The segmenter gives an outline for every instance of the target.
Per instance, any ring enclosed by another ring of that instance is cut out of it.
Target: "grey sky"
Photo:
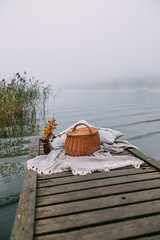
[[[71,83],[103,81],[108,81],[116,79],[145,78],[151,77],[154,78],[160,77],[160,0],[0,0],[0,31],[1,35],[0,54],[0,79],[11,77],[14,73],[18,72],[22,73],[26,70],[29,76],[34,76],[40,80],[48,83],[52,83],[57,87],[67,83]]]

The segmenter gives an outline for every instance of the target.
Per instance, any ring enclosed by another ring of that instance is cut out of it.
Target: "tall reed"
[[[26,72],[25,71],[23,77],[18,73],[15,74],[12,79],[6,81],[4,78],[0,83],[0,135],[4,137],[9,137],[9,138],[29,135],[38,130],[38,126],[37,121],[38,117],[39,109],[43,107],[43,114],[45,114],[45,102],[49,94],[49,86],[44,86],[44,83],[38,81],[33,78],[27,80]]]

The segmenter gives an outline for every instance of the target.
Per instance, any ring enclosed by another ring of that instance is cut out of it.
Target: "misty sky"
[[[160,77],[160,0],[0,0],[0,79],[13,77],[11,76],[17,72],[23,73],[26,69],[29,77],[34,76],[41,81],[46,81],[46,83],[53,83],[53,86],[62,86],[64,83],[75,84],[86,82],[107,81],[121,79],[129,80],[135,78],[156,78]]]

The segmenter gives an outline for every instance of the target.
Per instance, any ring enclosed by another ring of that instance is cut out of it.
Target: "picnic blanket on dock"
[[[105,171],[107,172],[113,169],[129,166],[132,166],[138,169],[144,162],[136,157],[124,155],[112,155],[112,153],[117,154],[121,153],[127,148],[137,148],[128,142],[128,141],[120,139],[117,135],[121,135],[123,134],[112,129],[104,128],[98,128],[100,135],[101,142],[100,149],[89,156],[74,157],[66,155],[64,148],[64,141],[60,147],[60,144],[55,151],[54,149],[47,155],[41,155],[27,161],[27,169],[35,171],[39,174],[49,175],[53,173],[59,173],[65,171],[71,170],[74,175],[85,175],[97,171]],[[73,128],[76,123],[71,126],[60,134],[65,134]],[[92,126],[84,120],[82,120],[77,123],[82,122],[82,121],[90,126]],[[104,138],[105,134],[106,132],[108,137]],[[101,130],[107,131],[102,134]],[[62,137],[62,142],[64,139]]]

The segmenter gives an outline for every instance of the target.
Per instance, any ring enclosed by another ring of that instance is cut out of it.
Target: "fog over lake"
[[[41,0],[18,0],[10,1],[2,0],[0,3],[0,24],[1,34],[0,55],[0,78],[10,78],[14,73],[27,71],[28,76],[34,76],[38,79],[47,83],[51,83],[57,88],[66,85],[93,84],[105,83],[117,81],[127,83],[141,79],[145,82],[153,80],[159,81],[160,77],[160,70],[159,66],[160,58],[160,30],[159,26],[160,18],[160,0],[81,0],[77,1],[73,0],[49,0],[45,1]]]

